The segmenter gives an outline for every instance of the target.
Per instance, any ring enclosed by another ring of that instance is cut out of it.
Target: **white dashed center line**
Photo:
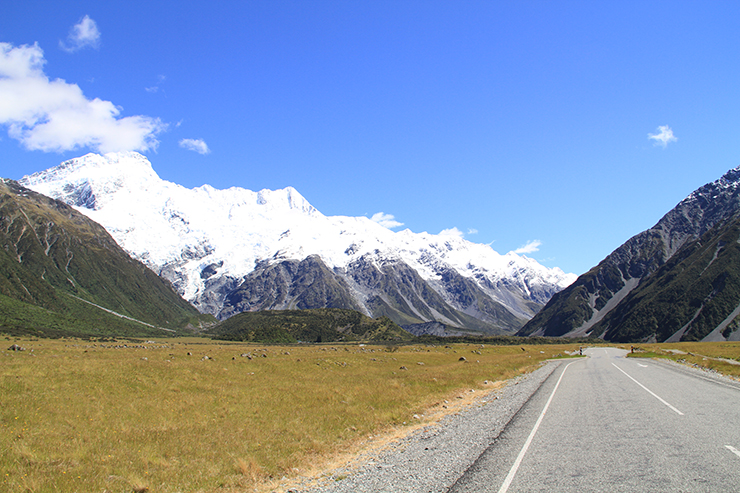
[[[625,375],[636,383],[646,391],[675,412],[680,415],[685,415],[683,413],[650,390],[627,373],[616,365],[617,364],[612,363],[612,365]]]
[[[724,446],[733,453],[739,457],[740,457],[740,450],[737,449],[732,446],[728,445]]]

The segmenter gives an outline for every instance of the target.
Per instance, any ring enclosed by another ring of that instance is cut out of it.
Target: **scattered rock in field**
[[[12,344],[8,349],[10,351],[25,351],[25,348],[22,347],[16,344]]]
[[[468,360],[463,356],[459,358],[459,362],[460,361],[464,362]]]
[[[426,364],[423,362],[417,362],[417,365],[421,365],[422,366]]]
[[[404,366],[402,366],[401,365],[400,370],[408,370],[408,368]]]
[[[148,361],[148,358],[146,357],[142,357],[141,360],[144,361]]]
[[[268,357],[266,353],[263,353],[261,356],[262,358],[266,358]]]

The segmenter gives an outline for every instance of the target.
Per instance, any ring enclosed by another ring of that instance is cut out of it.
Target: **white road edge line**
[[[724,446],[733,453],[740,457],[740,450],[737,449],[732,446],[728,445]]]
[[[685,415],[676,408],[654,393],[620,368],[616,364],[612,363],[612,365],[624,374],[657,399],[679,415]]]
[[[499,490],[499,493],[506,493],[511,484],[516,473],[544,417],[568,367],[577,361],[573,361],[566,366],[560,376],[552,392],[537,421],[515,461],[512,467]]]

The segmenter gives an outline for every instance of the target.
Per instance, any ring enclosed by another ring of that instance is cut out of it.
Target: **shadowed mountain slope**
[[[652,228],[633,237],[567,288],[553,296],[549,303],[519,331],[518,335],[571,336],[593,335],[616,341],[663,340],[669,339],[698,340],[713,334],[713,338],[730,336],[726,326],[718,332],[713,323],[721,324],[737,306],[731,293],[734,289],[734,244],[739,238],[732,239],[737,214],[740,209],[740,168],[735,168],[727,172],[723,177],[696,190],[669,212]],[[715,248],[707,258],[707,248]]]

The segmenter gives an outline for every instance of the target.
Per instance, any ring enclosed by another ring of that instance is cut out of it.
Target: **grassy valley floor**
[[[7,339],[0,355],[0,487],[8,491],[143,491],[174,492],[247,491],[263,488],[273,480],[311,474],[367,444],[369,438],[399,432],[443,414],[463,390],[482,389],[535,368],[541,360],[578,348],[573,346],[485,346],[477,345],[423,346],[316,345],[270,346],[188,339],[165,339],[147,342]],[[15,343],[25,351],[6,350]]]

